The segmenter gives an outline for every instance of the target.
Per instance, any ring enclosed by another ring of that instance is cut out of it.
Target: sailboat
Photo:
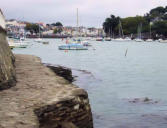
[[[124,38],[123,40],[124,36],[124,35],[121,22],[119,19],[119,38],[113,39],[116,41],[124,41]]]
[[[151,29],[151,27],[152,23],[150,21],[150,38],[145,41],[148,42],[152,42],[153,40],[151,38],[151,32],[152,34]]]
[[[41,43],[42,41],[42,39],[40,37],[40,31],[41,33],[40,29],[40,25],[38,25],[39,27],[39,36],[36,40],[35,38],[35,42]]]
[[[75,39],[74,37],[73,41],[68,41],[67,39],[66,44],[62,45],[58,47],[60,51],[61,50],[87,50],[89,49],[85,46],[88,46],[88,42],[84,41],[86,42],[82,41],[80,40],[82,39],[77,38]],[[79,32],[78,27],[79,29],[78,20],[78,7],[77,9],[77,35],[76,35],[78,38],[78,30]],[[83,44],[86,43],[86,45]]]
[[[110,37],[106,37],[105,40],[106,41],[111,41],[111,38]]]
[[[103,41],[103,38],[102,37],[98,37],[97,36],[96,41]]]
[[[112,35],[113,33],[112,26],[109,32],[110,33],[108,37],[104,38],[105,41],[111,41],[112,39]]]
[[[138,37],[134,40],[137,42],[141,42],[144,41],[140,38],[142,38],[141,32],[142,28],[142,24],[141,23],[138,27]]]

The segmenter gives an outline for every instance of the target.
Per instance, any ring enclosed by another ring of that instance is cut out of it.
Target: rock
[[[88,96],[87,92],[83,89],[78,88],[78,89],[73,90],[72,93],[73,96],[81,96],[87,98]]]
[[[45,64],[43,64],[52,70],[53,72],[62,77],[70,82],[73,82],[74,78],[73,78],[71,69],[61,66],[57,65]]]
[[[12,128],[16,127],[21,128],[63,128],[61,127],[67,128],[68,123],[71,128],[93,128],[93,121],[87,92],[84,90],[67,82],[61,82],[66,80],[61,78],[48,68],[41,63],[39,58],[34,56],[28,55],[15,55],[15,59],[17,80],[16,86],[4,91],[0,91],[0,126],[7,128]]]
[[[72,123],[72,122],[64,122],[61,124],[62,128],[79,128]]]
[[[149,97],[144,97],[146,98],[134,98],[133,100],[129,100],[130,103],[139,103],[152,104],[156,104],[160,102],[158,101],[152,101],[154,100],[147,98]]]
[[[4,25],[5,21],[4,17],[1,11],[0,12],[0,90],[8,89],[9,88],[15,85],[16,81],[16,76],[15,72],[14,63],[15,59],[13,55],[6,39],[6,30],[4,29]]]
[[[145,97],[143,101],[144,102],[148,102],[152,100],[147,97]]]

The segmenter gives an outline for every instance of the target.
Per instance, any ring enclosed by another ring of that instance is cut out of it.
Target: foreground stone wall
[[[6,89],[10,87],[15,85],[15,76],[14,61],[14,57],[8,45],[6,37],[6,32],[4,26],[4,18],[0,10],[0,90]]]
[[[1,9],[0,10],[0,25],[4,30],[6,25],[5,18]]]
[[[16,86],[2,91],[0,91],[0,128],[93,128],[93,123],[91,110],[88,98],[88,95],[86,91],[72,84],[68,81],[61,77],[57,75],[50,69],[46,67],[41,63],[40,58],[34,56],[26,55],[15,55],[16,75],[17,81]]]
[[[93,124],[92,117],[91,109],[90,107],[87,93],[84,90],[80,89],[76,89],[73,93],[74,97],[65,98],[54,104],[41,107],[35,110],[35,112],[38,117],[40,124],[40,128],[93,128]]]

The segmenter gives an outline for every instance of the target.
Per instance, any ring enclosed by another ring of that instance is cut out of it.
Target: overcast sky
[[[76,10],[78,7],[79,11],[79,22],[80,26],[88,26],[101,27],[102,24],[106,17],[110,16],[112,14],[123,17],[133,16],[140,15],[144,15],[145,13],[151,11],[149,10],[158,6],[167,6],[167,0],[1,0],[0,5],[0,7],[4,13],[5,17],[8,19],[14,18],[15,19],[28,21],[35,22],[42,22],[51,23],[59,21],[63,23],[63,25],[68,26],[76,26]]]

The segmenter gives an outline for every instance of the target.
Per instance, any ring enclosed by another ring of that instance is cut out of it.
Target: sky
[[[104,22],[105,18],[109,17],[111,14],[122,17],[122,18],[131,16],[142,15],[143,15],[151,10],[150,9],[154,8],[158,6],[167,6],[167,0],[1,0],[0,7],[5,15],[6,19],[14,19],[27,21],[31,22],[35,22],[54,23],[58,21],[63,22],[61,23],[65,26],[76,26],[77,9],[78,7],[79,13],[79,25],[81,26],[92,27],[101,27],[103,22]]]

